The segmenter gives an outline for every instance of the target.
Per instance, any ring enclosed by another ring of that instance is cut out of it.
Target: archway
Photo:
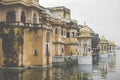
[[[47,63],[48,66],[49,62],[49,55],[50,57],[49,50],[49,44],[50,40],[49,42],[50,36],[50,32],[47,31],[46,34],[46,51]]]
[[[18,58],[17,51],[17,47],[14,46],[18,44],[16,44],[16,39],[14,31],[14,29],[10,29],[8,34],[4,34],[2,37],[3,41],[2,43],[4,44],[2,44],[4,56],[5,57],[4,60],[4,66],[8,66],[6,67],[13,66],[18,66]]]
[[[83,45],[84,49],[84,55],[87,55],[87,44],[85,44]]]
[[[33,15],[33,24],[36,24],[37,22],[37,17],[35,13]]]
[[[49,55],[50,57],[49,52],[49,47],[47,43],[46,45],[46,55],[47,59],[46,62],[47,60],[47,65],[49,65]]]
[[[26,22],[25,12],[23,10],[21,13],[21,22],[24,23]]]
[[[6,22],[15,22],[16,20],[16,16],[15,11],[8,11],[7,14],[6,18]]]
[[[55,34],[58,34],[58,29],[56,27],[55,32]]]

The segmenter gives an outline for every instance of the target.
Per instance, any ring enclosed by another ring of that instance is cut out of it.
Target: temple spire
[[[87,27],[85,20],[84,23],[83,27]]]
[[[86,26],[86,22],[84,20],[84,26]]]
[[[102,38],[105,38],[104,34],[103,33]]]

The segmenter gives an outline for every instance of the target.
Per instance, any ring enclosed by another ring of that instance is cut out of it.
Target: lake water
[[[109,56],[107,63],[106,61],[107,68],[107,72],[104,76],[106,77],[102,77],[101,74],[93,75],[93,79],[96,80],[120,80],[120,51],[116,51],[116,56],[110,57]],[[93,67],[93,69],[94,69],[94,68]]]
[[[0,71],[0,80],[120,80],[120,51],[116,51],[116,56],[109,56],[109,58],[107,59],[100,59],[98,62],[96,61],[95,60],[93,65],[83,65],[73,66],[58,68],[54,68],[42,70],[33,69],[31,70],[26,70],[23,72],[14,72]]]

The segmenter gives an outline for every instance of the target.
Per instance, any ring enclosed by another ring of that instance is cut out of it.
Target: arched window
[[[36,24],[37,22],[37,17],[35,13],[33,15],[33,24]]]
[[[62,52],[63,54],[64,50],[62,47]]]
[[[35,56],[38,56],[38,52],[35,48],[34,53],[33,55]]]
[[[55,32],[55,34],[58,34],[58,29],[56,27]]]
[[[25,12],[23,10],[21,13],[21,22],[24,23],[26,22]]]
[[[70,38],[70,32],[67,32],[67,38]]]
[[[106,52],[106,46],[105,44],[104,49]]]
[[[66,31],[64,29],[64,36],[66,36]]]
[[[81,34],[79,33],[76,35],[79,36]]]
[[[46,45],[46,56],[50,56],[49,51],[49,47],[47,43]]]
[[[63,35],[63,30],[61,30],[61,35]]]
[[[87,52],[87,44],[84,44],[84,52]]]
[[[111,51],[111,46],[110,48],[110,53]]]
[[[74,39],[75,35],[74,32],[72,32],[72,36]]]
[[[15,11],[8,11],[7,14],[6,18],[6,22],[15,22],[16,20],[16,16]]]

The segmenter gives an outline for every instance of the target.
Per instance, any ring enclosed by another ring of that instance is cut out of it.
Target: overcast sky
[[[78,22],[78,24],[83,24],[84,22],[84,20],[89,27],[90,27],[97,33],[101,36],[104,35],[109,41],[110,39],[115,41],[116,43],[116,44],[120,45],[120,0],[40,0],[40,5],[44,6],[45,7],[51,7],[60,6],[64,6],[70,9],[71,11],[71,13],[72,19],[76,19]]]

